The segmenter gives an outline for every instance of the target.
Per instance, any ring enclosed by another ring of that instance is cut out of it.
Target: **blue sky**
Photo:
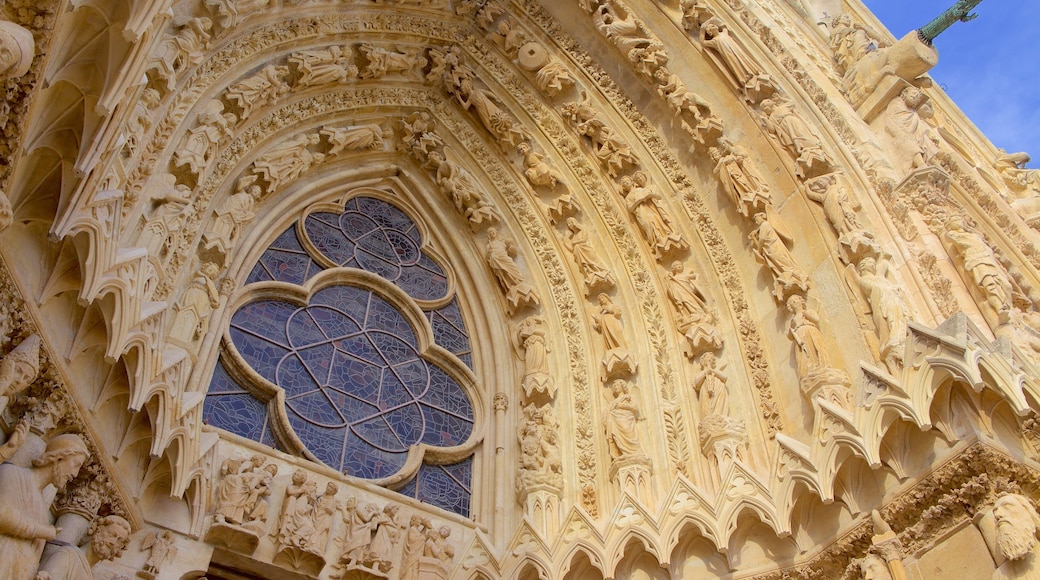
[[[975,10],[979,18],[967,23],[957,22],[934,42],[940,54],[939,64],[929,73],[935,80],[997,147],[1002,147],[1011,152],[1026,151],[1034,157],[1029,167],[1040,167],[1040,40],[1040,3],[1033,0],[984,0]],[[863,0],[866,5],[897,38],[925,24],[954,4],[954,0]]]

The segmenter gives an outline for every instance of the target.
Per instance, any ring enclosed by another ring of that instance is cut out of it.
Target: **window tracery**
[[[340,212],[316,207],[278,236],[261,256],[247,278],[240,304],[232,314],[221,357],[213,376],[204,409],[205,422],[269,446],[308,457],[348,475],[387,484],[404,479],[397,492],[463,515],[469,515],[473,454],[458,460],[458,449],[470,445],[476,419],[463,365],[473,367],[470,343],[450,274],[424,250],[422,233],[416,223],[395,205],[363,194],[347,201]],[[414,322],[402,309],[402,298],[390,296],[386,286],[357,271],[371,272],[402,291],[424,314],[435,344],[456,356],[446,362],[431,363]],[[407,458],[417,451],[429,450],[418,470],[407,474]],[[297,292],[286,290],[285,284],[296,286]],[[440,450],[453,449],[449,458]]]

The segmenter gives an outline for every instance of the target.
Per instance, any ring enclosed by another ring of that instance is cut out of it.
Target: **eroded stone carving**
[[[645,455],[641,445],[637,427],[640,417],[641,409],[632,396],[629,382],[623,379],[616,379],[611,383],[610,390],[612,397],[603,421],[609,452],[612,459],[616,460]]]
[[[666,292],[678,315],[677,326],[689,342],[683,351],[690,359],[707,349],[719,349],[722,345],[722,337],[715,326],[716,314],[709,308],[706,300],[697,283],[698,278],[695,272],[685,272],[683,262],[675,261],[664,275],[666,282]]]
[[[601,377],[604,382],[619,376],[630,376],[636,372],[637,364],[628,348],[624,333],[621,317],[621,310],[606,293],[600,293],[597,298],[598,304],[596,311],[593,315],[593,328],[601,334],[606,352],[602,361],[602,370]]]
[[[745,151],[739,147],[731,146],[724,150],[717,147],[709,147],[709,155],[715,164],[714,171],[717,176],[722,187],[727,193],[742,216],[749,217],[757,213],[766,211],[771,204],[771,197],[767,188],[749,160]]]
[[[700,420],[698,426],[698,435],[703,452],[714,463],[713,480],[717,486],[731,463],[736,460],[745,461],[748,454],[748,440],[745,422],[729,415],[727,376],[723,371],[725,365],[719,365],[716,355],[712,352],[704,352],[698,362],[700,368],[693,378],[694,389],[698,396],[700,411]]]
[[[838,236],[840,258],[847,264],[856,263],[863,257],[880,255],[881,251],[872,233],[863,227],[856,213],[858,206],[850,197],[843,183],[836,174],[829,174],[805,181],[804,191],[809,199],[821,204],[825,218]]]
[[[681,120],[681,128],[695,138],[697,142],[703,145],[721,137],[724,128],[720,119],[714,115],[710,104],[699,95],[689,90],[677,75],[662,67],[653,72],[659,84],[657,88],[658,94],[665,98],[673,112]]]
[[[522,142],[517,147],[517,151],[523,158],[525,168],[524,175],[532,186],[554,189],[559,185],[566,185],[565,179],[560,172],[545,161],[545,156],[533,150],[528,142]]]
[[[915,87],[907,87],[900,92],[898,97],[889,102],[883,116],[882,123],[885,133],[896,153],[895,158],[901,161],[899,169],[904,176],[915,170],[928,166],[933,157],[938,153],[939,136],[927,121],[934,116],[930,100],[921,90]]]
[[[175,309],[176,315],[170,327],[168,336],[170,340],[177,344],[188,347],[196,342],[205,333],[210,313],[220,305],[220,297],[214,280],[219,274],[219,269],[217,265],[211,262],[205,262],[199,269]],[[190,353],[195,349],[189,348]]]
[[[141,549],[151,551],[142,569],[138,571],[137,575],[148,580],[153,580],[160,572],[163,565],[167,562],[173,560],[176,556],[178,549],[175,545],[174,535],[170,530],[159,533],[151,532],[144,537],[141,543]]]
[[[21,77],[27,73],[35,55],[35,42],[32,32],[27,29],[12,22],[0,19],[0,80]]]
[[[448,159],[445,154],[439,151],[429,151],[427,155],[429,166],[435,168],[436,173],[435,178],[443,193],[449,196],[458,212],[466,218],[474,230],[489,224],[493,224],[499,221],[499,215],[487,200],[485,195],[478,189],[471,175],[460,165]]]
[[[212,20],[206,17],[197,17],[189,20],[179,28],[175,35],[166,37],[163,41],[151,69],[156,71],[157,80],[162,82],[162,88],[168,92],[173,90],[176,80],[176,74],[184,69],[197,66],[202,62],[210,45],[212,29]]]
[[[359,69],[353,64],[353,50],[347,45],[332,45],[326,49],[300,51],[293,54],[288,58],[288,62],[295,65],[299,77],[296,83],[296,87],[312,87],[340,83],[345,83],[357,78]]]
[[[271,193],[277,190],[284,184],[293,181],[302,175],[313,166],[324,162],[325,154],[310,151],[310,147],[318,145],[321,140],[320,133],[307,133],[298,135],[275,146],[253,163],[253,171],[267,183],[266,192]]]
[[[854,290],[858,290],[869,306],[870,314],[878,335],[880,357],[891,374],[896,374],[902,367],[903,353],[905,346],[910,310],[909,302],[901,286],[890,273],[890,265],[887,259],[865,256],[854,267],[850,265],[847,271],[853,283]]]
[[[805,298],[799,294],[793,294],[786,301],[787,309],[790,315],[788,326],[788,334],[794,343],[796,367],[802,390],[811,401],[818,397],[833,403],[843,408],[850,408],[849,389],[852,381],[845,372],[830,366],[830,360],[820,328],[820,318],[816,310],[807,307]]]
[[[293,473],[291,482],[286,488],[276,538],[278,545],[278,552],[275,558],[276,562],[282,561],[290,564],[297,568],[319,572],[324,565],[323,546],[319,545],[320,533],[316,526],[316,513],[317,487],[315,482],[309,478],[307,472],[297,468]]]
[[[620,181],[621,193],[628,209],[635,219],[646,241],[653,251],[655,256],[659,259],[678,251],[684,250],[689,246],[679,233],[674,230],[662,204],[662,196],[649,186],[647,173],[637,170],[631,177],[625,175]]]
[[[737,89],[742,91],[747,98],[753,102],[757,102],[775,92],[773,82],[758,63],[754,60],[731,34],[728,25],[720,18],[715,15],[700,25],[700,37],[702,42],[725,75],[727,76]]]
[[[682,17],[681,21],[683,28],[689,31],[697,30],[703,23],[714,15],[709,6],[701,0],[680,0],[680,9],[682,13]]]
[[[559,490],[562,486],[562,457],[559,442],[559,426],[550,403],[539,407],[532,403],[523,408],[523,418],[518,431],[518,438],[520,445],[520,466],[517,490],[521,496],[539,486],[548,486]]]
[[[976,231],[968,227],[963,218],[959,216],[953,216],[947,220],[943,237],[949,244],[952,256],[966,278],[974,283],[985,302],[981,306],[988,307],[990,316],[995,316],[995,320],[1001,324],[1009,321],[1012,304],[1012,280],[1010,275],[986,240]]]
[[[37,572],[45,541],[54,539],[59,531],[50,523],[50,510],[51,496],[45,493],[45,489],[52,484],[59,492],[75,477],[81,467],[89,458],[89,451],[80,436],[72,434],[57,435],[47,442],[44,453],[32,462],[32,467],[28,468],[10,463],[0,464],[0,504],[6,506],[0,513],[0,559],[9,578],[29,579],[34,578]]]
[[[521,385],[526,396],[530,397],[535,393],[545,393],[551,398],[555,398],[556,390],[555,382],[548,369],[548,354],[551,349],[546,337],[545,319],[540,316],[530,316],[517,323],[513,334],[520,358],[526,363]]]
[[[0,414],[4,411],[11,400],[30,386],[39,377],[40,367],[40,350],[41,340],[39,336],[34,334],[25,339],[13,350],[0,360]]]
[[[584,279],[586,297],[600,290],[610,290],[616,283],[614,276],[602,265],[591,244],[588,233],[583,229],[576,218],[571,217],[566,220],[567,231],[563,239],[564,245],[571,253]]]
[[[203,235],[202,241],[205,249],[215,251],[221,255],[226,255],[237,239],[244,225],[250,222],[255,216],[254,210],[262,194],[262,189],[256,184],[257,176],[247,176],[238,181],[235,193],[225,199],[221,206],[215,210],[215,216],[209,227]]]
[[[382,128],[377,123],[342,128],[324,127],[319,133],[326,137],[330,146],[326,155],[331,157],[346,151],[379,150],[384,147]]]
[[[420,572],[420,561],[423,555],[427,534],[433,527],[432,522],[421,515],[417,514],[411,516],[408,528],[406,532],[399,570],[400,574],[400,580],[418,580]]]
[[[222,28],[227,29],[234,28],[240,22],[250,15],[259,13],[267,8],[272,0],[205,0],[205,4],[211,7],[216,11],[218,22]]]
[[[795,111],[793,102],[783,98],[768,98],[761,101],[760,106],[765,116],[765,124],[770,133],[773,134],[796,162],[796,175],[804,179],[817,176],[829,172],[832,164],[822,148],[820,140],[812,131],[807,124]]]
[[[290,87],[286,81],[289,71],[288,66],[267,65],[254,75],[228,87],[225,96],[229,102],[237,106],[241,110],[239,121],[244,122],[252,116],[253,112],[266,106],[275,104],[290,91]]]
[[[618,137],[596,112],[588,101],[586,96],[586,101],[578,102],[572,101],[564,104],[560,113],[571,122],[579,134],[589,139],[593,152],[600,163],[611,177],[616,177],[628,168],[640,166],[637,160],[634,156],[629,145]]]
[[[175,176],[168,174],[159,177],[160,189],[151,199],[154,207],[145,224],[138,244],[146,248],[151,256],[163,256],[180,245],[180,233],[190,218],[193,193],[187,185],[177,184]]]
[[[206,537],[207,542],[228,547],[233,550],[251,554],[255,549],[266,526],[268,507],[267,497],[271,492],[270,487],[278,470],[277,464],[265,463],[266,459],[260,455],[255,455],[247,460],[239,459],[227,459],[222,463],[220,471],[222,476],[219,486],[216,509],[214,513],[214,523]]]
[[[362,44],[359,48],[365,58],[366,62],[361,72],[361,78],[382,78],[389,74],[417,74],[427,64],[427,60],[423,58],[420,48],[408,48],[398,51],[369,44]]]
[[[128,521],[121,516],[112,514],[101,518],[96,521],[90,536],[90,545],[94,554],[100,560],[112,560],[118,558],[129,544],[132,530]]]
[[[1000,148],[1000,152],[995,161],[995,166],[1002,180],[1012,195],[1008,201],[1013,209],[1034,229],[1040,226],[1040,170],[1026,168],[1025,164],[1030,161],[1030,156],[1025,153],[1015,153],[1009,154]]]
[[[514,259],[517,254],[517,247],[512,240],[501,238],[496,227],[488,227],[487,232],[487,244],[485,248],[485,257],[489,266],[506,298],[508,312],[512,314],[528,305],[536,305],[540,302],[532,287],[525,279]]]
[[[199,114],[198,125],[186,134],[181,148],[175,151],[173,157],[173,167],[187,167],[188,171],[196,176],[200,176],[212,159],[222,141],[233,137],[233,126],[237,119],[233,113],[224,113],[224,104],[220,101],[215,99],[208,102]]]
[[[770,270],[773,281],[773,295],[779,302],[783,302],[793,293],[804,293],[808,291],[809,283],[808,275],[803,271],[789,251],[785,238],[769,220],[766,213],[760,212],[753,215],[757,228],[749,235],[756,257]]]

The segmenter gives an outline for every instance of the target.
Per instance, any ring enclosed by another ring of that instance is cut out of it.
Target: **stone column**
[[[506,429],[506,412],[508,408],[508,397],[502,391],[494,394],[493,403],[495,414],[495,456],[494,465],[495,481],[500,482],[506,481],[505,463],[506,455],[505,447],[507,438]],[[505,515],[506,497],[509,487],[500,485],[496,488],[494,511],[494,528],[496,541],[505,538]]]

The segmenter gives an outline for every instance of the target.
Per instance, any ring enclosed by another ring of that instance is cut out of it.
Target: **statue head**
[[[776,104],[774,100],[768,98],[761,101],[760,106],[763,111],[767,114],[770,114],[775,108]]]
[[[709,155],[712,160],[718,162],[722,157],[722,151],[717,147],[713,146],[709,148]]]
[[[677,274],[682,273],[684,269],[684,264],[680,261],[677,260],[672,262],[670,266],[670,270],[673,274]]]
[[[495,240],[499,237],[497,228],[493,227],[489,227],[486,232],[489,240]]]
[[[447,539],[451,533],[451,529],[446,525],[442,525],[438,530],[439,535],[443,539]]]
[[[788,310],[792,313],[797,313],[803,311],[805,308],[805,298],[798,294],[792,294],[788,299],[786,303]]]
[[[872,274],[876,274],[876,259],[870,256],[867,256],[860,260],[860,261],[857,265],[857,269],[861,275],[868,272]]]
[[[580,230],[580,225],[576,218],[570,216],[566,221],[567,228],[572,231],[576,231]]]
[[[1040,517],[1029,499],[1019,494],[1006,494],[998,499],[994,504],[993,512],[997,528],[997,545],[1002,555],[1009,560],[1016,560],[1026,556],[1036,548],[1037,544],[1036,532],[1040,523]]]
[[[530,152],[531,149],[529,143],[522,141],[516,147],[517,152],[521,155],[525,155]]]
[[[862,580],[893,580],[886,563],[882,558],[875,554],[870,554],[860,561],[859,567],[862,575]]]
[[[636,185],[641,187],[646,185],[648,181],[648,176],[645,172],[640,170],[635,172],[632,177],[632,180]]]
[[[262,470],[268,473],[272,478],[276,476],[278,471],[278,466],[273,463],[269,463],[262,468]]]
[[[64,434],[55,437],[48,441],[44,454],[32,462],[34,468],[50,468],[50,483],[53,483],[56,489],[61,490],[77,475],[80,469],[89,457],[89,450],[79,435],[71,434]]]
[[[628,176],[624,176],[620,181],[620,183],[622,190],[622,194],[626,196],[633,186],[633,182],[632,178]]]
[[[754,215],[754,221],[756,225],[760,225],[767,221],[767,215],[763,212],[759,212]]]
[[[307,481],[308,477],[306,472],[300,469],[298,469],[293,472],[292,477],[292,483],[296,485],[302,485]]]
[[[599,304],[602,305],[606,305],[606,304],[610,303],[610,299],[608,295],[605,293],[600,293],[597,298]]]
[[[95,555],[101,560],[111,560],[120,556],[128,544],[132,530],[130,524],[123,517],[116,515],[110,515],[99,519],[95,525],[94,531],[91,535],[91,547]]]
[[[28,72],[35,53],[35,42],[32,33],[27,29],[12,22],[0,20],[0,79],[21,77]]]
[[[39,358],[40,338],[36,335],[32,335],[20,343],[17,347],[0,361],[0,394],[16,394],[29,386],[39,373]]]
[[[413,528],[417,528],[423,525],[423,516],[415,514],[410,517],[409,526]]]
[[[923,103],[925,99],[925,95],[918,87],[911,86],[904,89],[900,94],[900,96],[906,105],[914,110]]]
[[[717,359],[715,354],[710,351],[703,353],[700,359],[700,366],[704,369],[711,368],[715,368]]]
[[[356,508],[357,504],[357,498],[354,496],[349,496],[346,501],[346,509],[350,510]]]
[[[338,485],[334,482],[329,482],[326,487],[325,495],[330,496],[335,496],[338,492]]]
[[[723,28],[722,21],[716,17],[711,17],[702,26],[702,34],[707,38],[711,38],[717,36]]]

